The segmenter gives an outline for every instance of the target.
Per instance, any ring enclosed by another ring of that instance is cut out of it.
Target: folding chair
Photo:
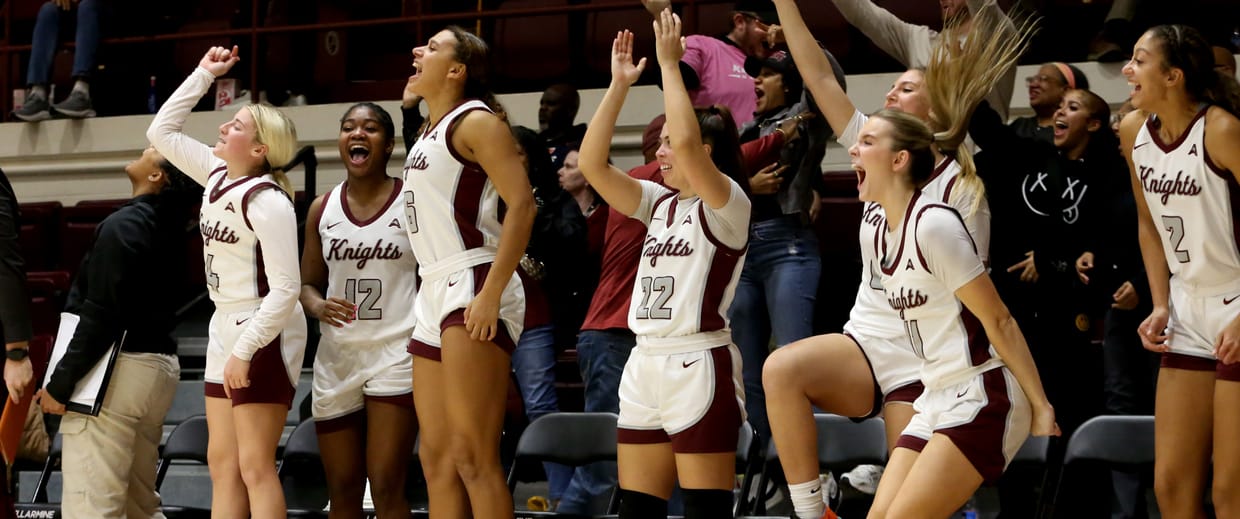
[[[814,415],[818,434],[817,441],[819,469],[835,473],[863,464],[884,464],[888,456],[884,423],[879,417],[856,422],[849,418],[831,414],[819,413]],[[773,441],[768,443],[765,467],[759,479],[758,488],[765,489],[768,484],[771,471],[780,470],[778,462],[779,456]],[[753,508],[753,515],[766,515],[765,500],[758,499]]]
[[[599,461],[615,461],[617,457],[617,414],[596,412],[586,413],[550,413],[535,420],[527,426],[518,441],[514,458],[507,480],[510,491],[514,490],[517,482],[518,464],[536,462],[552,462],[572,467],[576,467]],[[522,512],[523,517],[555,517],[554,513]],[[616,500],[613,494],[612,503]]]
[[[205,416],[199,415],[187,419],[177,425],[167,439],[158,465],[155,485],[156,489],[161,489],[169,468],[173,461],[193,461],[203,465],[207,465],[207,453],[209,437],[207,420]],[[209,517],[210,510],[184,506],[164,504],[162,508],[165,515],[169,517]]]
[[[31,503],[49,503],[48,491],[48,487],[51,475],[60,464],[63,448],[63,436],[57,433],[52,439],[47,458],[38,478]]]
[[[762,442],[758,440],[756,431],[752,425],[746,421],[742,423],[739,434],[736,455],[736,469],[742,476],[738,493],[733,505],[733,517],[739,517],[755,506],[748,501],[754,481],[762,465]]]
[[[278,474],[285,492],[289,517],[326,517],[325,507],[330,499],[322,466],[317,435],[313,419],[302,422],[294,428],[287,441],[278,468]]]
[[[1062,470],[1059,476],[1045,516],[1053,518],[1054,508],[1065,478],[1071,466],[1083,462],[1100,463],[1109,467],[1127,467],[1150,468],[1154,465],[1154,416],[1097,416],[1087,421],[1078,428],[1068,441]]]

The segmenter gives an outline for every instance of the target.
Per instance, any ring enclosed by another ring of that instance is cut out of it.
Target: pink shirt
[[[699,89],[689,93],[695,107],[699,107],[720,104],[728,107],[731,111],[738,128],[753,118],[756,107],[756,97],[753,79],[744,70],[746,54],[738,47],[717,37],[696,35],[686,37],[686,51],[681,61],[688,65],[697,73],[700,83]]]

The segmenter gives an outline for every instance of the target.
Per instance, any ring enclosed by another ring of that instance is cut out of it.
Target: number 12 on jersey
[[[672,310],[665,305],[674,293],[674,286],[675,278],[671,276],[653,277],[648,276],[640,279],[640,284],[643,294],[641,303],[637,310],[637,319],[672,319]],[[651,301],[653,293],[656,293],[653,302]]]

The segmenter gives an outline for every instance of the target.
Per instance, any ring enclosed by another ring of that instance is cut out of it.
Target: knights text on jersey
[[[225,168],[220,168],[209,175],[200,212],[199,226],[203,241],[205,274],[211,300],[218,306],[251,302],[256,306],[261,298],[267,295],[269,288],[265,271],[261,246],[247,216],[248,205],[256,194],[265,189],[272,189],[282,194],[281,188],[268,176],[248,176],[229,180]]]
[[[1208,107],[1202,109],[1186,131],[1177,141],[1167,144],[1159,136],[1157,119],[1151,116],[1142,127],[1134,142],[1132,157],[1151,217],[1161,236],[1166,261],[1173,276],[1202,296],[1234,291],[1240,276],[1240,249],[1237,242],[1240,219],[1240,188],[1232,172],[1222,170],[1211,163],[1204,142]]]
[[[323,256],[328,269],[327,296],[348,300],[356,305],[356,319],[340,328],[329,326],[322,327],[323,335],[337,344],[387,342],[393,339],[410,336],[414,325],[413,305],[416,293],[416,275],[417,263],[406,236],[404,207],[398,202],[402,187],[402,181],[395,178],[395,185],[385,207],[368,220],[362,221],[355,217],[349,207],[346,193],[347,182],[338,185],[325,197],[317,226],[321,239]]]
[[[447,114],[436,124],[428,128],[410,151],[404,169],[403,209],[405,213],[407,234],[418,259],[424,278],[436,279],[456,271],[493,260],[501,229],[499,218],[499,195],[485,172],[477,164],[464,160],[451,146],[452,132],[459,118],[474,110],[490,110],[480,101],[470,99]]]
[[[747,250],[750,201],[740,187],[733,182],[730,200],[720,209],[711,209],[698,197],[681,199],[675,192],[650,181],[641,181],[643,198],[633,217],[646,224],[648,229],[642,251],[630,306],[629,327],[636,334],[638,346],[656,349],[661,354],[685,353],[731,344],[727,315]]]
[[[888,234],[880,245],[883,255],[881,266],[882,280],[889,308],[897,312],[902,321],[909,349],[922,360],[922,382],[929,389],[945,387],[958,383],[1002,363],[993,352],[981,324],[956,298],[955,291],[978,276],[985,274],[985,269],[960,216],[955,210],[917,192],[913,196],[898,229]]]

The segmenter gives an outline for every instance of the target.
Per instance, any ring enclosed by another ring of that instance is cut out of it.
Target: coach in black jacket
[[[4,338],[6,353],[4,373],[5,386],[12,402],[18,401],[33,379],[32,365],[28,355],[28,345],[31,335],[25,269],[18,245],[18,205],[15,194],[6,175],[0,170],[0,333]],[[12,499],[9,495],[5,468],[0,460],[0,517],[15,517]]]

